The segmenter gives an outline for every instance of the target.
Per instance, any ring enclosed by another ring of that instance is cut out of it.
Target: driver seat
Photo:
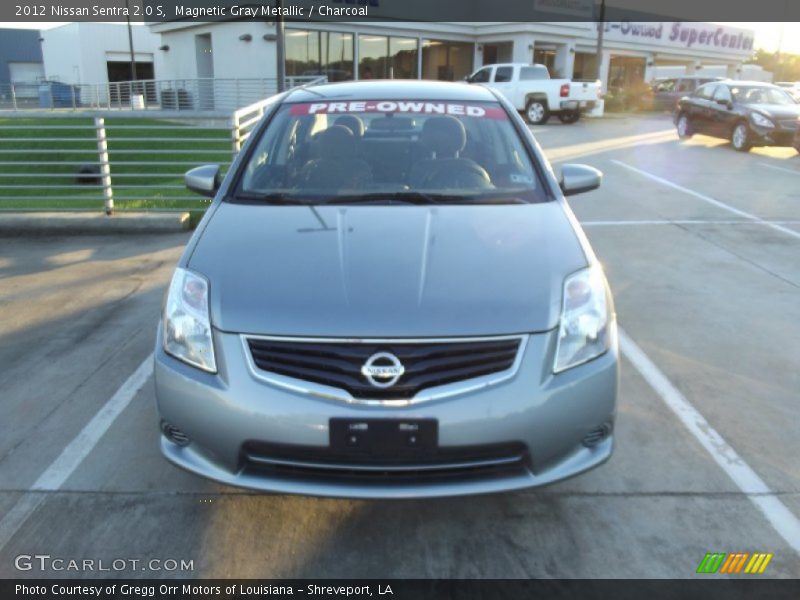
[[[315,135],[312,141],[315,147],[317,158],[310,160],[303,166],[298,175],[298,183],[300,188],[325,189],[358,189],[370,183],[372,179],[371,170],[368,164],[357,157],[357,140],[352,130],[344,125],[333,125]]]

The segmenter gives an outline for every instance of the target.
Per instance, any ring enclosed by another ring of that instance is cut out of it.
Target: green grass
[[[230,130],[195,128],[191,123],[135,118],[106,118],[106,126],[115,210],[159,209],[203,211],[211,202],[186,190],[183,185],[183,173],[194,166],[209,163],[229,163],[231,156]],[[0,118],[0,150],[14,151],[0,153],[0,210],[58,210],[71,209],[104,210],[103,188],[98,185],[80,185],[75,182],[80,164],[98,161],[93,119],[80,117],[48,118]],[[80,129],[42,129],[41,126],[74,126],[87,126]],[[124,161],[151,161],[156,164],[140,165],[125,165]],[[185,161],[193,164],[179,165],[163,164],[170,161]],[[142,150],[143,154],[124,154],[124,150]],[[64,138],[57,142],[42,141],[42,138]],[[183,141],[177,138],[208,138],[196,141]],[[147,186],[143,188],[126,188],[127,185]],[[144,175],[170,175],[163,177],[139,176]],[[196,150],[203,150],[204,154],[191,154]],[[34,164],[47,160],[47,165]],[[12,186],[32,186],[20,189]],[[155,142],[150,138],[163,138]],[[59,175],[44,177],[48,173]],[[119,138],[131,138],[121,142]],[[57,152],[41,152],[45,149]]]

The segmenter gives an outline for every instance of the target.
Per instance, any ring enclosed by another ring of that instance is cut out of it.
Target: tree
[[[775,81],[800,81],[800,55],[795,54],[770,52],[763,49],[759,49],[744,63],[749,64],[756,64],[773,73]]]

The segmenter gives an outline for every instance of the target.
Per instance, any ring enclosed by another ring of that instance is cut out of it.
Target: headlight
[[[557,373],[586,362],[606,352],[610,344],[610,334],[609,330],[611,323],[608,312],[608,299],[604,277],[600,268],[595,266],[577,272],[567,277],[564,283],[562,312],[560,322],[556,354],[553,369]]]
[[[167,353],[184,362],[209,372],[216,372],[216,366],[209,315],[208,300],[208,281],[198,274],[177,267],[170,284],[163,317],[163,347]]]
[[[770,128],[774,128],[775,124],[768,118],[758,113],[751,113],[751,119],[754,124],[761,127]]]

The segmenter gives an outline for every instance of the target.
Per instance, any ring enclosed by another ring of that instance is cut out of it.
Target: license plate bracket
[[[329,422],[330,444],[332,451],[346,455],[368,456],[375,459],[399,458],[435,452],[438,446],[438,421],[434,419],[375,419],[331,418]]]

